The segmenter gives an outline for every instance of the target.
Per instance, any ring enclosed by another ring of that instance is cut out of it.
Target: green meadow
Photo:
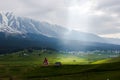
[[[120,80],[120,59],[119,57],[115,58],[105,58],[106,55],[100,55],[99,58],[97,54],[85,55],[78,55],[70,54],[59,52],[47,50],[43,51],[44,50],[35,50],[31,51],[23,50],[25,51],[21,51],[8,54],[1,54],[0,57],[0,80]],[[44,66],[43,63],[45,56],[48,60],[49,64],[48,66]],[[55,62],[61,62],[62,64],[62,66],[55,66]],[[98,60],[97,58],[98,57]]]

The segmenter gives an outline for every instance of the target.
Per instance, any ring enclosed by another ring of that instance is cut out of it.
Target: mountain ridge
[[[49,37],[55,37],[56,38],[70,39],[71,40],[73,39],[73,40],[84,40],[84,41],[87,40],[87,38],[89,38],[89,41],[95,41],[96,40],[97,43],[97,40],[96,39],[98,39],[99,41],[103,41],[103,40],[101,40],[102,38],[98,37],[97,35],[91,34],[90,33],[79,32],[80,31],[70,30],[66,28],[58,25],[50,24],[46,22],[40,22],[40,21],[36,21],[28,18],[20,17],[19,16],[14,16],[12,13],[0,13],[1,14],[0,17],[1,19],[0,20],[2,20],[2,21],[0,21],[1,22],[1,27],[0,27],[0,30],[1,32],[5,32],[6,33],[26,34],[27,33],[41,34]],[[91,39],[91,38],[96,38],[96,39]],[[5,20],[4,20],[5,19]],[[89,37],[90,37],[90,38]],[[100,40],[99,39],[100,39]]]
[[[35,21],[35,20],[23,17],[16,16],[11,13],[0,13],[0,35],[1,39],[0,42],[3,44],[0,46],[5,46],[6,44],[6,48],[9,47],[9,48],[13,47],[24,48],[36,47],[47,48],[51,48],[59,50],[76,50],[91,49],[89,50],[96,49],[114,49],[111,46],[116,46],[114,48],[119,49],[119,46],[114,44],[108,43],[106,42],[109,41],[104,38],[102,38],[94,34],[81,32],[74,30],[70,30],[61,26],[57,25],[50,24],[46,22]]]

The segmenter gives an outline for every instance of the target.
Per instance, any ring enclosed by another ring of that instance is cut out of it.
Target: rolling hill
[[[116,57],[114,58],[109,58],[101,60],[96,61],[91,64],[96,64],[109,63],[113,63],[120,62],[120,57]]]

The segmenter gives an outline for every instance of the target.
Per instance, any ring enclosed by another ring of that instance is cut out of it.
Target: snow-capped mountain
[[[33,20],[28,18],[20,17],[16,16],[11,13],[0,13],[0,32],[11,33],[22,34],[31,33],[36,34],[40,34],[51,37],[55,37],[60,35],[60,33],[64,33],[66,30],[66,29],[57,25],[52,25],[46,22],[42,22]]]
[[[0,13],[0,32],[4,32],[9,34],[9,33],[13,34],[11,33],[16,34],[20,34],[25,37],[28,35],[25,35],[29,33],[34,34],[41,34],[48,37],[52,37],[61,39],[66,40],[64,39],[73,40],[79,40],[86,41],[99,42],[103,42],[101,41],[105,42],[102,38],[96,35],[88,33],[81,32],[73,30],[70,30],[64,27],[58,26],[60,25],[50,24],[46,22],[42,22],[38,21],[23,17],[21,17],[13,15],[13,13],[6,12],[8,13]],[[88,39],[89,37],[89,41]]]
[[[8,23],[8,19],[6,15],[2,13],[0,13],[0,32],[6,32],[11,33],[15,33],[16,31],[10,27],[9,27]]]
[[[8,13],[0,13],[0,47],[0,49],[2,45],[2,48],[18,48],[35,47],[50,48],[59,49],[78,50],[89,47],[88,50],[89,48],[96,49],[96,48],[103,49],[105,47],[111,48],[111,45],[110,45],[106,44],[106,43],[110,43],[108,39],[102,38],[96,35],[88,33],[80,32],[75,30],[71,30],[61,26],[53,24],[50,24],[46,22],[42,22],[27,18],[23,17],[16,16],[12,13],[6,12]],[[112,46],[116,46],[114,45],[112,45]],[[113,43],[112,41],[111,43]],[[103,44],[105,43],[105,45]]]

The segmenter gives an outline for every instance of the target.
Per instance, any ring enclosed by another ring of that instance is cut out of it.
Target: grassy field
[[[4,64],[15,65],[13,64],[17,65],[15,64],[26,65],[42,65],[43,63],[44,58],[46,57],[48,60],[50,65],[52,65],[56,62],[60,62],[65,65],[71,65],[75,64],[73,65],[80,64],[88,64],[88,60],[86,56],[86,59],[85,57],[81,57],[77,55],[70,54],[57,52],[55,51],[48,51],[34,50],[33,52],[23,51],[21,51],[14,53],[2,55],[0,55],[0,64]]]
[[[70,54],[69,55],[67,54],[62,53],[53,51],[45,51],[35,50],[31,52],[25,51],[20,51],[15,53],[7,54],[3,55],[2,53],[0,56],[0,80],[120,80],[120,58],[116,58],[102,59],[102,58],[98,60],[94,59],[93,58],[93,54],[88,60],[88,56],[82,56],[82,57]],[[48,59],[50,65],[48,66],[42,66],[43,62],[43,61],[45,57]],[[54,66],[54,65],[55,62],[61,62],[62,64],[63,65],[58,67]],[[112,63],[108,63],[104,64],[104,62],[114,62]],[[89,60],[90,58],[91,61],[89,62]],[[103,64],[98,64],[98,63],[102,63]]]

